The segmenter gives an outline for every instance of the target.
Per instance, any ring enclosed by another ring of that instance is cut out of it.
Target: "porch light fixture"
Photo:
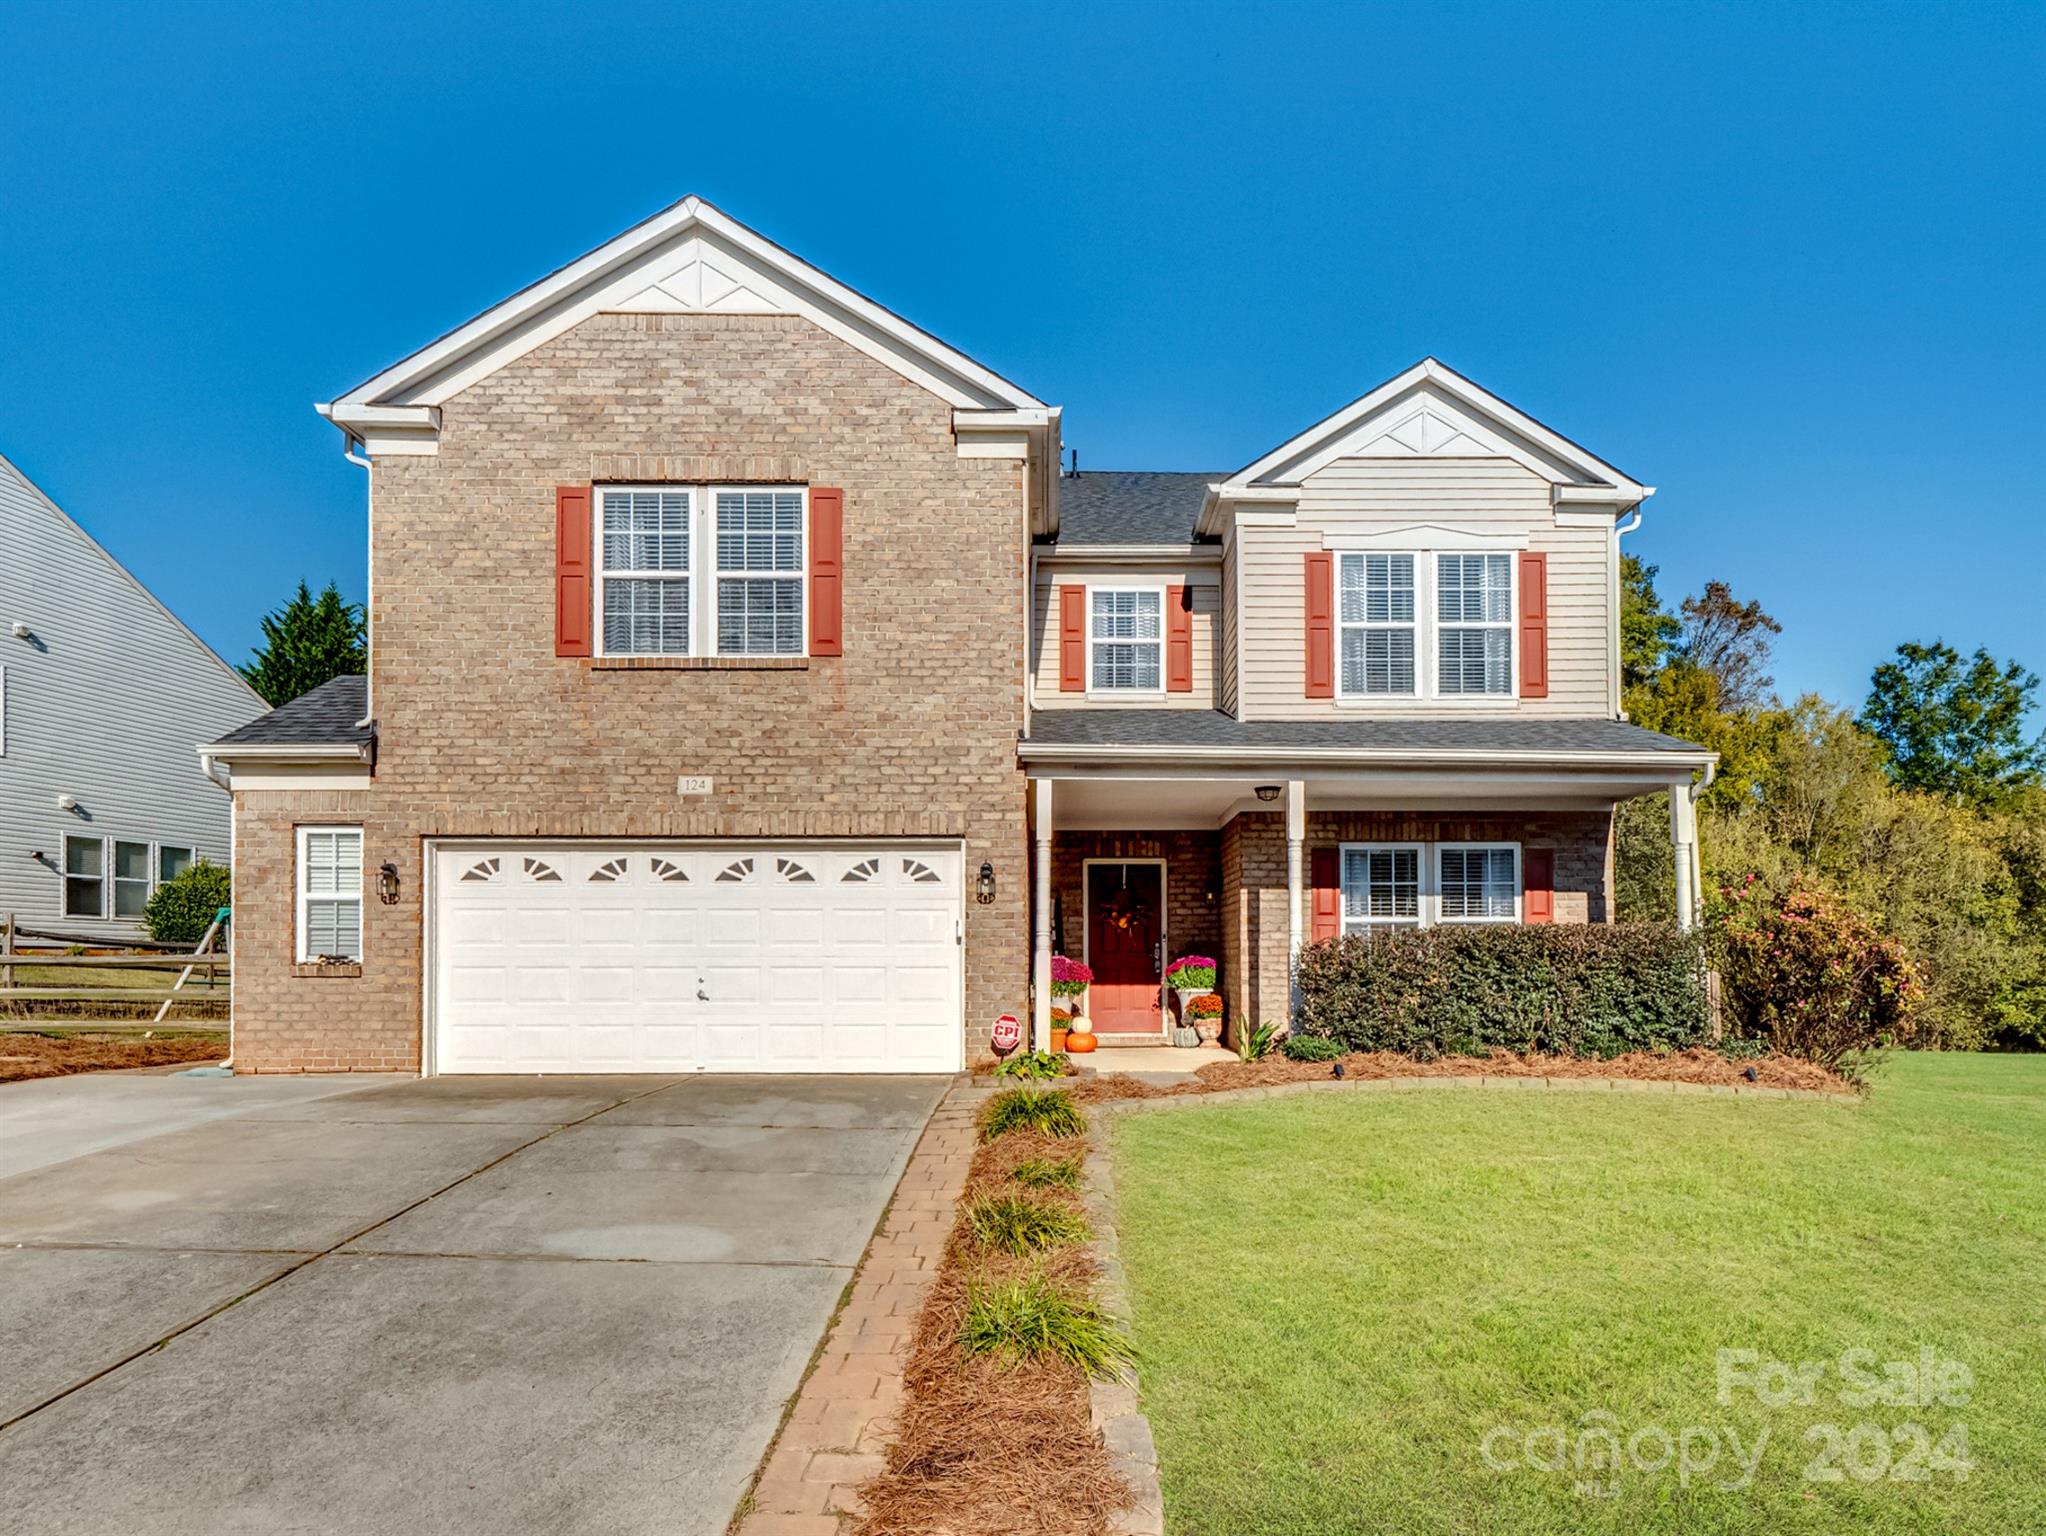
[[[984,906],[993,904],[996,896],[996,888],[995,873],[991,862],[984,861],[979,868],[976,887],[976,903]]]
[[[1258,800],[1268,803],[1275,801],[1279,798],[1282,792],[1281,786],[1275,785],[1260,785],[1255,788],[1255,793]]]
[[[387,861],[380,865],[377,876],[377,888],[379,897],[383,905],[394,905],[398,902],[400,883],[398,870],[394,863]]]

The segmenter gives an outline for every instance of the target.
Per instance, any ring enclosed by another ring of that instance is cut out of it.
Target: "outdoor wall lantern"
[[[1269,803],[1277,800],[1282,792],[1280,785],[1258,785],[1255,790],[1256,798],[1263,802]]]
[[[976,902],[984,906],[993,904],[996,896],[995,872],[991,863],[985,861],[981,864],[978,874],[976,892]]]
[[[380,866],[377,877],[377,887],[380,900],[385,905],[395,905],[399,898],[400,883],[398,870],[394,863],[387,861]]]

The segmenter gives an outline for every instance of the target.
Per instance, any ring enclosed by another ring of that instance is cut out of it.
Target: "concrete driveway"
[[[696,1077],[356,1080],[331,1093],[279,1096],[244,1079],[212,1080],[227,1105],[241,1092],[259,1103],[0,1179],[0,1474],[11,1532],[647,1532],[722,1533],[944,1086],[940,1078]],[[110,1113],[132,1115],[133,1085],[194,1079],[103,1079]],[[92,1093],[70,1089],[77,1114],[92,1114]],[[18,1109],[0,1087],[0,1128]]]

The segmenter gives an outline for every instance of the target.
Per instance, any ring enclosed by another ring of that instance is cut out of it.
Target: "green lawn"
[[[1885,1062],[1867,1104],[1460,1089],[1373,1089],[1119,1117],[1112,1128],[1120,1233],[1133,1296],[1144,1404],[1157,1434],[1172,1536],[1467,1533],[2046,1532],[2046,1058],[1912,1055]],[[1915,1364],[1926,1346],[1973,1372],[1966,1403],[1850,1405],[1838,1361],[1851,1348]],[[1770,1406],[1737,1382],[1728,1406],[1718,1400],[1717,1350],[1754,1350],[1762,1361],[1827,1362],[1810,1402]],[[1594,1410],[1610,1414],[1624,1448],[1618,1473],[1576,1468],[1579,1429]],[[1916,1424],[1932,1447],[1965,1425],[1968,1476],[1914,1453]],[[1694,1464],[1719,1451],[1709,1471],[1642,1470],[1688,1427]],[[1825,1463],[1822,1424],[1854,1437]],[[1555,1427],[1567,1427],[1569,1465],[1554,1471]],[[1841,1471],[1838,1482],[1807,1479],[1814,1458]],[[1761,1443],[1752,1484],[1733,1483]]]

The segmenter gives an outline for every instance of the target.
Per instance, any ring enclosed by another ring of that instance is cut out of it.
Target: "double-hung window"
[[[65,916],[99,919],[105,916],[104,839],[97,837],[66,836],[64,840],[64,888],[63,911]]]
[[[113,916],[120,919],[140,918],[153,888],[151,847],[149,843],[117,840],[113,844]]]
[[[716,493],[717,649],[720,655],[802,655],[805,649],[804,583],[805,493],[798,488],[717,489]]]
[[[1385,845],[1345,845],[1342,851],[1341,875],[1343,928],[1345,932],[1366,931],[1378,926],[1415,926],[1421,922],[1422,866],[1420,845],[1389,844]]]
[[[1116,589],[1090,587],[1088,686],[1090,691],[1159,692],[1163,686],[1163,590],[1159,588]]]
[[[191,866],[195,852],[190,846],[154,843],[149,841],[66,834],[64,838],[64,864],[63,915],[70,918],[139,920],[155,887]]]
[[[1512,557],[1504,553],[1437,555],[1438,691],[1444,695],[1512,695]]]
[[[318,960],[360,961],[362,957],[362,891],[363,835],[360,827],[301,827],[298,839],[298,958],[302,963]]]
[[[1517,844],[1497,845],[1444,845],[1438,849],[1440,918],[1443,922],[1511,922],[1520,917],[1520,881]]]
[[[1340,560],[1341,693],[1359,696],[1413,696],[1417,691],[1415,555],[1409,554],[1345,553]]]
[[[690,489],[607,487],[600,489],[601,630],[603,651],[611,655],[688,655],[691,651],[691,534],[695,497]]]

